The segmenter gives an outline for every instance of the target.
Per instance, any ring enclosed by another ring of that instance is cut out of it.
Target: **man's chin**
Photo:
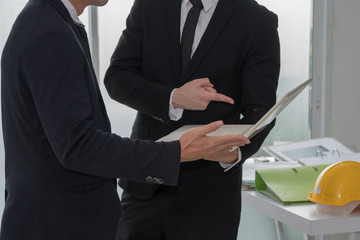
[[[100,7],[106,5],[108,2],[108,0],[93,0],[91,5]]]

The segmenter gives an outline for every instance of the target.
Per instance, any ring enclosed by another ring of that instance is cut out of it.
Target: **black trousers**
[[[237,236],[240,219],[240,215],[226,216],[211,216],[211,209],[209,209],[209,214],[205,216],[193,214],[182,210],[176,202],[176,188],[166,187],[161,187],[157,193],[150,200],[141,200],[124,191],[122,196],[121,217],[118,225],[117,234],[117,240],[236,240]]]

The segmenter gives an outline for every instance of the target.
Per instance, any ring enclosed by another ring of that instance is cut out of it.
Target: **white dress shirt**
[[[191,56],[192,56],[196,49],[211,19],[219,0],[202,0],[203,5],[203,9],[201,10],[195,31],[195,33],[193,43]],[[180,40],[178,41],[181,41],[182,34],[186,19],[188,13],[192,7],[190,0],[184,0],[182,1],[181,10],[180,31]]]

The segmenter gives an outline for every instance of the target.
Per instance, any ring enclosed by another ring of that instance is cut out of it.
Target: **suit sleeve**
[[[242,78],[242,85],[241,112],[244,117],[241,121],[242,124],[252,124],[258,121],[276,102],[276,92],[280,68],[280,47],[277,29],[278,25],[278,20],[275,14],[268,12],[265,16],[248,53],[243,67]],[[241,147],[241,149],[243,156],[243,161],[255,153],[261,146],[266,137],[275,124],[275,119],[271,124],[253,138],[251,140],[251,144]]]
[[[140,0],[136,0],[127,19],[126,27],[112,56],[110,66],[106,73],[104,82],[107,90],[111,98],[151,117],[163,123],[170,125],[169,112],[169,101],[171,92],[173,87],[166,86],[153,81],[149,81],[142,75],[143,33],[142,5]]]
[[[66,169],[92,175],[127,179],[146,183],[146,176],[162,177],[166,185],[176,185],[180,166],[180,145],[178,141],[166,143],[158,143],[150,141],[133,140],[115,135],[98,129],[94,120],[94,115],[99,114],[99,110],[95,111],[90,100],[96,97],[102,97],[90,93],[85,81],[91,81],[85,56],[78,44],[73,37],[63,33],[51,33],[39,39],[33,40],[33,44],[28,47],[23,57],[23,66],[28,86],[32,95],[36,110],[48,142],[51,146],[60,164]]]

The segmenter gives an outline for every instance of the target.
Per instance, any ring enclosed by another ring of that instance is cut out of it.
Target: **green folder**
[[[257,170],[255,177],[255,190],[263,193],[277,201],[287,205],[290,204],[297,204],[312,203],[307,198],[307,197],[313,189],[316,180],[319,174],[330,164],[325,165],[307,166],[299,166],[291,168],[287,167],[285,168],[267,169]]]

